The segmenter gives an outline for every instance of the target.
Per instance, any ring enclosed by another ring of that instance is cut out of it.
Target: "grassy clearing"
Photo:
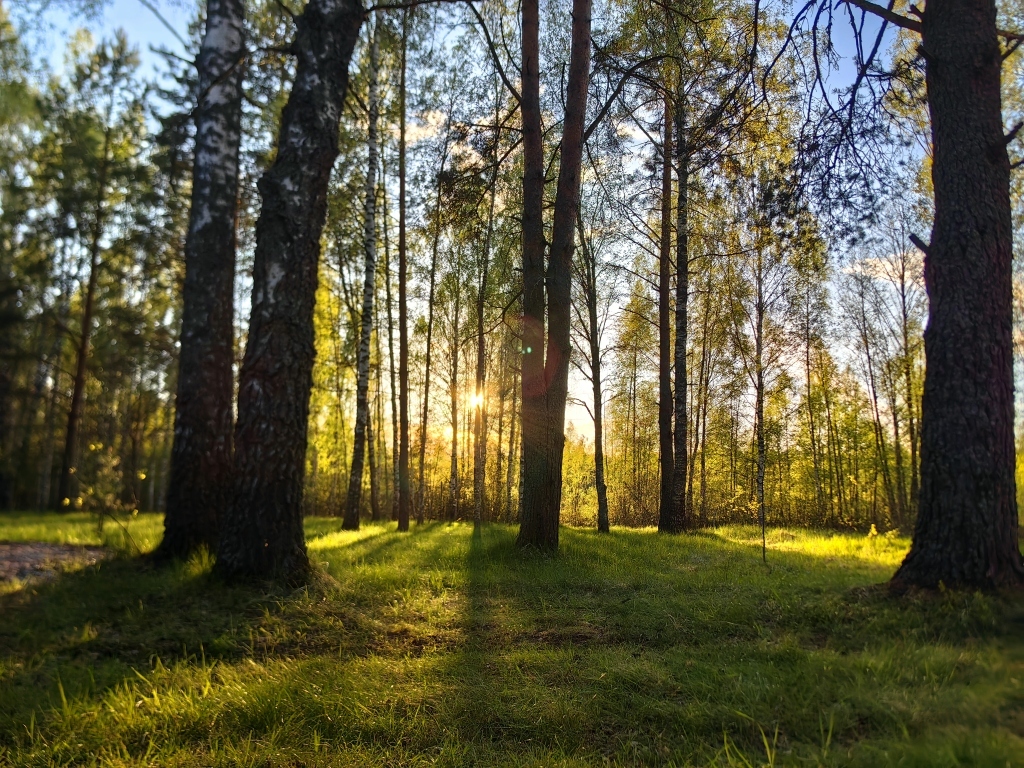
[[[905,539],[775,531],[769,541],[769,568],[761,565],[759,532],[737,526],[674,539],[646,531],[563,531],[563,549],[555,559],[518,553],[512,528],[491,526],[475,537],[468,526],[433,524],[402,537],[389,526],[342,534],[337,520],[308,520],[311,555],[336,581],[290,594],[226,587],[210,578],[208,557],[160,571],[126,557],[0,596],[0,765],[72,765],[278,766],[689,765],[1021,765],[1024,756],[1024,600],[960,593],[892,599],[870,586],[886,580],[906,549]],[[0,516],[0,539],[55,536],[49,522],[58,519],[63,540],[90,544],[89,519]],[[159,531],[159,519],[142,517],[137,538],[150,547]]]

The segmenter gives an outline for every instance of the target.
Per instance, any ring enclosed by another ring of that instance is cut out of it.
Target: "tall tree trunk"
[[[916,415],[917,401],[913,383],[913,360],[911,352],[910,331],[910,322],[907,293],[906,256],[901,257],[900,293],[901,303],[901,331],[903,347],[902,372],[905,391],[904,398],[906,403],[910,448],[910,502],[907,509],[913,510],[918,501],[919,490],[918,441],[917,419]]]
[[[109,169],[110,127],[104,133],[101,164],[97,171],[97,195],[95,200],[89,254],[89,270],[86,287],[71,402],[69,409],[62,465],[58,487],[57,510],[73,507],[72,499],[77,496],[78,483],[79,432],[84,402],[92,328],[102,235],[106,219],[106,188]]]
[[[756,473],[755,488],[758,516],[762,537],[762,557],[766,563],[766,523],[765,490],[766,447],[764,427],[765,374],[763,362],[764,349],[763,344],[765,305],[763,289],[763,270],[759,251],[756,293],[754,369],[755,379],[755,430],[756,452]]]
[[[516,448],[518,444],[516,426],[518,422],[516,413],[520,389],[517,372],[513,370],[512,399],[509,421],[510,422],[505,484],[505,522],[512,522],[512,493],[514,474],[516,463]]]
[[[292,47],[297,59],[295,81],[282,115],[276,159],[258,183],[263,204],[258,222],[253,278],[253,301],[246,351],[240,375],[234,461],[235,494],[224,518],[216,569],[227,577],[280,579],[294,583],[306,577],[309,567],[303,532],[301,499],[306,455],[308,414],[314,356],[313,316],[321,236],[326,216],[327,190],[331,170],[338,151],[338,128],[348,83],[348,68],[365,11],[356,0],[311,0],[297,20]]]
[[[474,411],[474,526],[478,528],[482,524],[485,502],[486,436],[484,415],[486,407],[485,381],[486,370],[484,314],[487,291],[493,232],[498,167],[496,162],[491,179],[491,192],[480,282],[478,287],[476,307],[477,331],[477,350]],[[497,143],[497,124],[495,139]]]
[[[578,216],[579,241],[583,262],[584,289],[587,307],[588,334],[593,401],[595,481],[597,499],[598,503],[597,520],[598,531],[604,533],[610,532],[610,524],[605,471],[603,414],[603,386],[598,317],[598,296],[596,262],[596,256],[590,249],[586,240],[582,217]]]
[[[446,152],[442,156],[442,160],[438,174],[435,208],[435,229],[432,243],[428,287],[427,317],[425,347],[424,386],[421,410],[419,445],[418,479],[416,507],[417,523],[423,523],[425,515],[425,467],[427,432],[429,413],[430,377],[431,368],[437,267],[441,225],[441,179],[444,172]],[[447,134],[445,140],[447,148]]]
[[[671,533],[682,532],[692,526],[686,505],[689,439],[688,430],[689,415],[687,402],[688,394],[687,350],[688,336],[689,253],[688,244],[688,214],[689,156],[686,108],[684,99],[680,93],[676,98],[674,112],[676,168],[678,183],[676,207],[676,275],[675,334],[674,448],[672,503],[667,515],[659,519],[659,531]]]
[[[406,85],[408,22],[409,12],[407,8],[403,11],[399,97],[399,240],[398,244],[399,260],[399,331],[400,423],[398,531],[404,532],[409,530],[410,494],[411,488],[409,472],[409,381],[408,377],[409,361],[407,285],[408,277],[406,230]]]
[[[932,0],[922,19],[922,46],[926,59],[926,80],[932,127],[933,154],[934,222],[924,268],[929,302],[929,318],[925,334],[926,371],[921,416],[921,484],[918,514],[911,549],[893,580],[901,585],[995,587],[1022,584],[1024,568],[1018,546],[1018,519],[1015,486],[1012,320],[1012,233],[1009,181],[1010,169],[1001,119],[1000,82],[1001,53],[996,31],[996,7],[993,0]]]
[[[540,347],[544,339],[543,197],[544,185],[543,151],[540,136],[538,15],[537,0],[525,0],[523,7],[522,119],[525,157],[523,227],[524,323],[523,398],[523,453],[525,474],[518,545],[550,551],[557,549],[562,480],[565,417],[571,344],[571,270],[580,188],[580,177],[590,65],[591,0],[573,0],[572,31],[559,169],[554,208],[550,257],[547,272],[547,345],[542,355]]]
[[[243,63],[245,52],[245,8],[243,0],[210,0],[207,5],[206,29],[197,62],[200,96],[196,109],[196,135],[189,228],[185,239],[185,274],[177,392],[164,535],[156,554],[159,558],[183,558],[199,547],[216,548],[219,520],[230,498],[234,383],[234,289]]]
[[[522,473],[520,479],[520,543],[552,549],[557,546],[557,515],[552,535],[550,521],[540,519],[547,510],[542,507],[546,467],[546,429],[544,365],[545,311],[544,223],[543,212],[545,177],[540,99],[539,50],[539,0],[522,0],[522,92],[520,105],[524,154],[522,217],[523,303],[522,353],[522,410],[521,449]]]
[[[451,420],[452,437],[450,443],[450,470],[449,485],[448,518],[453,521],[458,518],[460,497],[458,467],[459,429],[459,394],[458,389],[460,334],[461,291],[457,291],[453,299],[453,322],[451,356],[449,372],[450,380],[449,394],[450,398]]]
[[[394,325],[391,270],[391,261],[388,217],[389,203],[385,186],[387,175],[383,160],[386,155],[382,155],[383,218],[383,231],[385,262],[385,280],[388,332],[387,331],[392,433],[392,467],[393,471],[391,503],[391,519],[398,520],[399,488],[400,483],[399,472],[399,428],[398,389],[396,377],[396,359],[394,345]]]
[[[674,407],[672,389],[671,310],[672,211],[673,143],[673,113],[671,97],[667,89],[663,95],[664,109],[664,133],[662,157],[662,176],[658,300],[659,357],[659,398],[658,409],[660,476],[659,527],[664,530],[671,527],[674,474],[674,453],[672,420]]]
[[[353,455],[342,526],[343,530],[358,530],[364,465],[364,450],[366,446],[369,418],[369,396],[370,348],[373,326],[376,285],[376,187],[378,156],[377,136],[378,104],[377,64],[378,54],[377,26],[371,37],[369,57],[367,165],[364,196],[364,280],[357,367],[356,416],[354,430]]]

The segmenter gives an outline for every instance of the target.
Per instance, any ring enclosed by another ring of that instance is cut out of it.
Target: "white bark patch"
[[[274,294],[277,286],[285,276],[285,270],[279,263],[272,263],[268,270],[266,301],[268,305],[274,304]]]

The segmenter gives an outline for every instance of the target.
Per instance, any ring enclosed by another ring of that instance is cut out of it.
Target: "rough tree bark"
[[[245,40],[245,9],[243,0],[210,0],[207,5],[206,29],[197,62],[200,96],[196,109],[196,140],[189,225],[185,243],[185,273],[174,430],[163,538],[155,554],[159,558],[184,558],[201,546],[216,548],[219,519],[230,496],[234,382],[233,298],[236,254],[236,232],[243,64]]]
[[[326,215],[327,183],[338,152],[338,127],[348,83],[348,68],[365,11],[357,0],[311,0],[298,18],[291,50],[297,58],[294,85],[282,114],[276,159],[258,183],[263,205],[258,222],[253,279],[253,302],[246,350],[240,376],[234,458],[235,494],[227,510],[219,540],[217,572],[231,578],[268,578],[296,582],[306,578],[309,568],[303,532],[301,499],[306,455],[308,413],[314,356],[313,317],[321,235]]]
[[[1012,233],[1009,188],[1010,168],[1002,126],[1000,94],[1001,53],[996,30],[996,7],[993,0],[932,0],[924,13],[921,28],[933,146],[934,222],[925,262],[925,279],[929,302],[929,319],[925,334],[926,367],[920,424],[921,458],[919,509],[911,549],[892,581],[897,586],[963,586],[991,588],[1024,584],[1024,567],[1018,547],[1018,518],[1015,489],[1012,328]]]
[[[590,67],[591,0],[573,0],[571,42],[564,116],[545,299],[543,203],[544,174],[539,97],[539,14],[536,0],[524,0],[522,15],[522,113],[524,146],[523,215],[524,335],[523,382],[523,472],[519,545],[547,551],[557,550],[562,481],[565,415],[571,345],[571,270],[580,188],[580,175]],[[548,323],[546,349],[543,349],[545,303]]]
[[[356,418],[354,429],[353,455],[342,526],[343,530],[358,530],[365,454],[369,421],[369,396],[370,348],[373,324],[376,283],[376,189],[378,154],[377,138],[378,100],[377,68],[378,50],[377,26],[372,35],[369,55],[367,171],[364,193],[364,279],[357,366]]]

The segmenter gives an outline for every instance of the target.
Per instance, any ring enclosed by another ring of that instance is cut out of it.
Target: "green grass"
[[[333,577],[313,589],[278,593],[226,586],[210,578],[208,557],[159,571],[127,556],[0,596],[0,765],[361,766],[817,765],[994,766],[1024,765],[1024,602],[1019,597],[956,593],[893,598],[873,586],[886,580],[906,550],[905,539],[783,531],[770,533],[768,568],[761,564],[759,532],[733,526],[694,536],[664,537],[650,531],[562,531],[562,552],[551,559],[516,551],[513,528],[490,525],[476,538],[469,526],[432,524],[400,536],[389,526],[342,534],[337,520],[314,519],[307,522],[311,558]],[[38,538],[89,543],[100,540],[88,516],[0,516],[0,539]],[[159,518],[142,516],[128,527],[144,549],[159,535]]]

